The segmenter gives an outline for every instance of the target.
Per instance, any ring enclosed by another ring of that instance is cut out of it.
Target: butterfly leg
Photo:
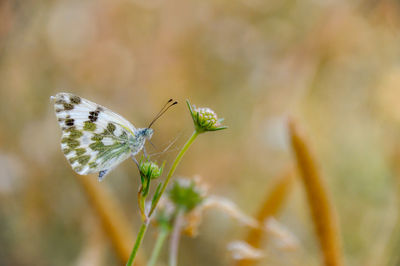
[[[139,167],[139,163],[138,162],[134,156],[135,155],[131,155],[132,160],[133,160],[139,169],[141,169]]]
[[[147,161],[149,161],[149,157],[146,151],[146,149],[147,148],[143,147],[143,153]]]
[[[98,179],[100,181],[102,181],[107,173],[109,172],[109,169],[105,169],[107,170],[103,170],[99,172]]]
[[[134,161],[137,166],[139,171],[141,174],[142,176],[142,173],[140,169],[140,166],[138,162],[134,156],[135,155],[131,155],[132,160]]]

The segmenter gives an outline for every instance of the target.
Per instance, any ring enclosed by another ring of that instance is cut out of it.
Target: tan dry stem
[[[294,180],[294,172],[293,167],[288,167],[282,175],[278,180],[269,193],[267,193],[265,199],[262,204],[258,212],[256,217],[257,221],[261,224],[269,217],[277,215],[281,209],[287,197]],[[263,228],[252,228],[247,235],[246,242],[255,248],[260,248],[261,241],[265,233]],[[248,259],[239,260],[237,264],[239,266],[248,266],[253,265],[257,261]]]
[[[391,266],[395,266],[400,265],[400,252],[399,254],[400,246],[400,211],[396,211],[397,213],[392,230],[390,238],[387,244],[383,253],[382,260],[382,265]],[[392,168],[395,176],[394,182],[396,187],[396,192],[397,200],[396,198],[397,209],[399,210],[400,202],[400,148],[399,143],[395,143],[392,147],[391,156],[390,160],[392,164]],[[397,141],[397,134],[396,139]]]
[[[309,143],[303,134],[299,129],[295,121],[289,119],[289,132],[292,146],[298,166],[300,175],[307,195],[309,205],[311,210],[312,218],[320,245],[322,250],[325,266],[338,266],[343,265],[342,259],[341,246],[339,242],[339,237],[340,233],[335,211],[328,194],[327,189],[323,181],[321,173],[317,166],[316,160],[311,151]]]
[[[133,240],[133,233],[130,229],[130,226],[127,220],[117,203],[107,190],[99,184],[97,180],[91,176],[87,176],[75,175],[82,187],[88,199],[91,206],[100,220],[102,228],[107,236],[110,240],[116,254],[124,266],[129,257]],[[144,265],[139,255],[135,262],[136,266]]]

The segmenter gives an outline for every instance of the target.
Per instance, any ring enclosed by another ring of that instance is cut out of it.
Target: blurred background
[[[388,258],[397,254],[391,243],[399,241],[400,235],[395,233],[398,222],[398,189],[400,145],[399,129],[400,115],[400,3],[394,0],[374,1],[370,0],[348,1],[313,0],[295,1],[267,0],[210,1],[158,0],[76,1],[20,1],[2,0],[0,6],[0,265],[122,265],[85,194],[78,176],[72,170],[60,150],[60,131],[49,97],[61,91],[74,93],[118,112],[138,127],[145,127],[167,99],[174,98],[181,102],[155,124],[154,144],[160,151],[175,139],[170,151],[152,158],[169,163],[194,129],[185,102],[187,98],[197,106],[208,106],[225,119],[228,130],[200,135],[177,169],[177,175],[189,177],[199,175],[208,186],[210,194],[230,198],[248,215],[255,215],[271,185],[294,161],[287,137],[286,122],[288,116],[295,117],[305,130],[317,158],[338,216],[345,265],[385,265]],[[234,265],[226,249],[228,242],[245,238],[247,230],[223,213],[213,210],[205,213],[197,238],[182,237],[179,265]],[[297,250],[290,253],[263,247],[267,255],[260,265],[321,265],[321,258],[302,184],[297,180],[277,220],[300,240]],[[134,234],[140,225],[137,203],[138,175],[136,167],[131,161],[126,161],[109,175],[100,185],[121,210]],[[150,229],[141,250],[143,259],[148,257],[155,240],[155,229]],[[168,252],[165,247],[158,265],[166,265]],[[83,177],[96,181],[96,175]],[[157,152],[149,145],[149,153]]]

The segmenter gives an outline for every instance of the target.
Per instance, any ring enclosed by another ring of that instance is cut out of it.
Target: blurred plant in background
[[[138,198],[134,192],[141,184],[140,176],[132,178],[136,166],[125,163],[100,187],[91,176],[81,178],[72,173],[59,148],[59,132],[48,97],[61,90],[72,92],[112,108],[139,127],[146,125],[161,102],[172,97],[182,102],[187,98],[196,103],[214,107],[227,119],[230,128],[222,134],[204,134],[175,172],[176,176],[200,175],[209,188],[209,194],[228,198],[258,222],[272,216],[299,239],[299,252],[287,254],[276,251],[273,238],[268,232],[253,239],[247,228],[240,227],[224,214],[211,210],[203,219],[196,238],[180,238],[178,265],[233,265],[225,247],[233,241],[255,239],[264,255],[256,262],[260,265],[287,265],[294,260],[297,265],[320,265],[323,260],[314,220],[310,214],[304,176],[293,170],[286,179],[286,169],[291,169],[294,161],[286,120],[289,115],[295,115],[297,123],[308,130],[308,142],[313,148],[324,186],[329,192],[329,206],[335,206],[342,262],[346,265],[399,265],[399,174],[399,114],[400,76],[398,57],[400,14],[399,2],[393,0],[375,1],[242,1],[123,0],[111,1],[0,1],[0,122],[0,265],[113,265],[126,263],[140,225],[140,210],[131,208]],[[150,159],[171,165],[175,155],[192,133],[187,126],[192,120],[180,105],[169,117],[158,122],[153,138],[156,147],[163,147],[180,135],[169,151]],[[152,228],[143,243],[142,262],[146,262],[155,243],[151,236],[160,228]],[[169,260],[164,248],[158,259],[159,265]],[[159,152],[149,147],[149,153]]]
[[[150,260],[149,265],[154,265],[160,252],[160,250],[166,237],[171,234],[169,249],[169,265],[178,265],[177,261],[179,244],[179,239],[182,232],[192,237],[197,237],[202,218],[206,210],[212,208],[217,209],[224,212],[234,219],[238,221],[243,225],[255,228],[263,227],[256,220],[248,216],[242,211],[231,201],[225,198],[208,194],[205,184],[202,184],[200,179],[197,175],[193,180],[181,178],[174,180],[173,184],[168,193],[168,197],[162,201],[161,207],[156,216],[156,224],[159,229],[159,235]]]

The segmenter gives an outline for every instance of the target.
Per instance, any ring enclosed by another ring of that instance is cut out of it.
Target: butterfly
[[[98,172],[99,181],[103,180],[109,172],[123,161],[130,157],[137,163],[134,156],[143,149],[146,140],[150,140],[153,134],[153,130],[150,126],[170,107],[178,103],[170,99],[156,116],[147,128],[140,128],[136,129],[131,123],[118,114],[100,105],[70,93],[61,92],[50,98],[54,100],[54,105],[55,113],[62,131],[61,146],[62,151],[75,172],[82,175]]]

